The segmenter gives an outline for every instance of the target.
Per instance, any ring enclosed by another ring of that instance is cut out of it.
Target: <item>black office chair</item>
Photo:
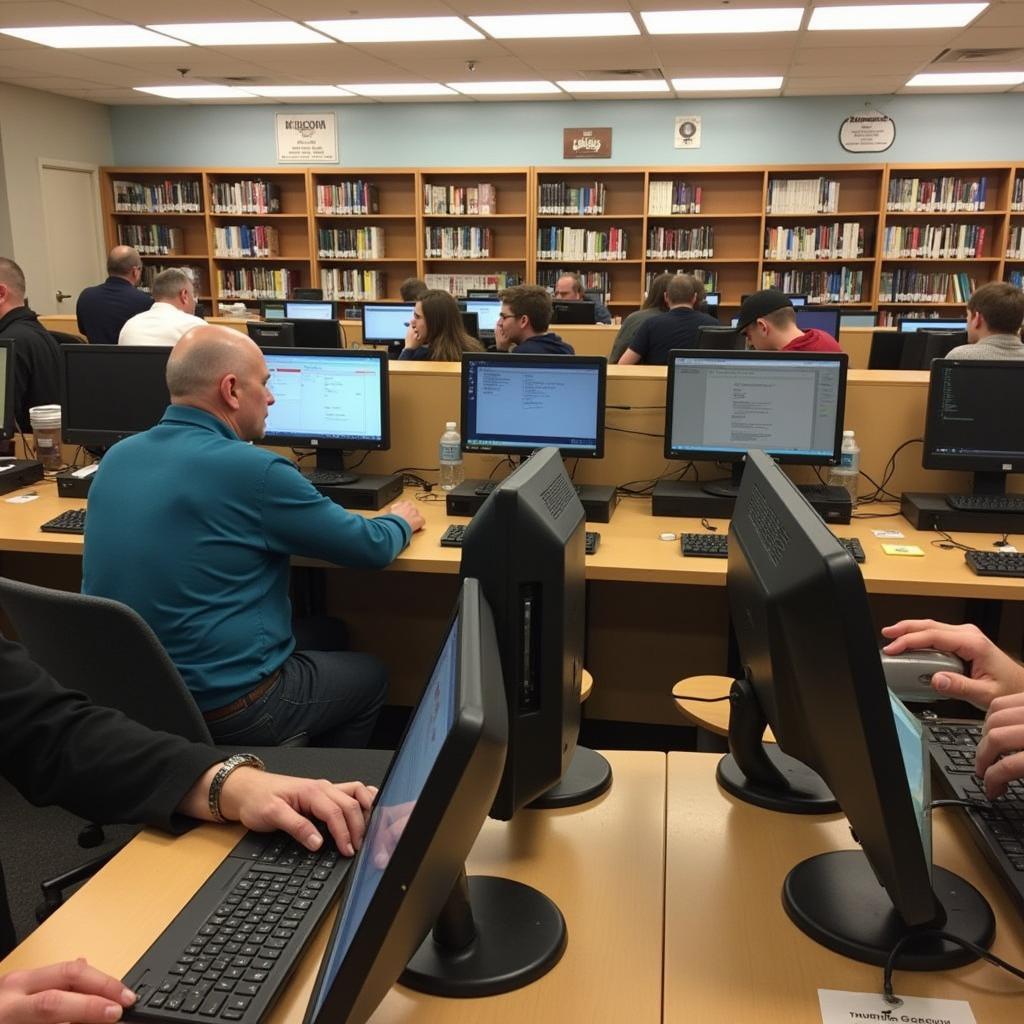
[[[86,338],[80,334],[49,330],[48,333],[60,344],[87,344],[88,342]]]

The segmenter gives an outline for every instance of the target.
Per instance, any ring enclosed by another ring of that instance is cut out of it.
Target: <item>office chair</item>
[[[79,334],[57,331],[48,331],[58,344],[88,344],[87,338]]]

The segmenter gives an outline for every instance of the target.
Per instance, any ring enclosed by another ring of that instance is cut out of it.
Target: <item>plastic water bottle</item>
[[[844,430],[840,464],[832,468],[828,481],[829,485],[841,487],[849,493],[852,505],[856,505],[858,488],[860,449],[856,441],[853,430]]]
[[[455,421],[447,421],[445,431],[441,436],[439,451],[440,473],[440,486],[442,490],[450,491],[464,481],[464,469],[461,446],[461,438]]]

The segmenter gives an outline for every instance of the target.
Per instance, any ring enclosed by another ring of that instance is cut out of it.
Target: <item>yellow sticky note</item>
[[[882,544],[881,546],[884,552],[889,555],[904,556],[923,556],[925,553],[921,547],[915,545],[897,544]]]

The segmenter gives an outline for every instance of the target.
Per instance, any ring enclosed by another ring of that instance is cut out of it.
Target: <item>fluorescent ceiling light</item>
[[[542,14],[499,16],[471,16],[470,20],[495,39],[555,38],[572,38],[615,36],[632,36],[641,34],[631,14],[625,13],[570,13],[566,14]]]
[[[346,43],[371,43],[420,42],[475,39],[482,39],[482,35],[459,17],[414,17],[404,18],[334,20],[306,22],[312,27]]]
[[[16,28],[0,29],[2,33],[46,46],[57,48],[111,48],[134,47],[180,47],[188,44],[155,33],[134,25],[99,25],[87,26]]]
[[[767,91],[781,89],[783,81],[783,76],[776,77],[718,77],[696,78],[672,78],[672,85],[675,90],[682,92],[735,91]]]
[[[549,81],[509,81],[501,82],[471,82],[447,83],[447,87],[465,95],[515,95],[538,94],[556,94],[560,92],[559,88],[553,83]]]
[[[238,22],[153,25],[147,27],[196,45],[220,46],[239,45],[283,45],[329,43],[329,39],[296,22],[286,21],[269,21],[265,22]]]
[[[812,13],[808,28],[812,31],[910,29],[964,27],[987,7],[989,3],[940,3],[936,4],[906,4],[857,6],[817,7]]]
[[[361,96],[370,97],[432,96],[449,95],[459,95],[440,83],[376,83],[374,84],[343,84],[338,87]]]
[[[1024,84],[1024,72],[973,72],[971,73],[925,73],[916,75],[906,83],[906,87],[981,86],[1014,86]]]
[[[641,12],[641,17],[649,33],[653,35],[670,34],[719,34],[781,32],[795,31],[799,29],[803,14],[803,8],[657,11]]]
[[[140,92],[172,99],[227,99],[254,98],[254,93],[235,87],[208,85],[185,86],[134,87],[134,91]]]
[[[299,86],[246,87],[246,91],[262,97],[273,98],[285,98],[340,97],[353,95],[335,86],[329,85],[297,85]]]
[[[615,80],[576,80],[558,81],[557,85],[562,89],[571,93],[607,93],[611,92],[630,93],[642,93],[669,92],[668,83],[663,80]]]

